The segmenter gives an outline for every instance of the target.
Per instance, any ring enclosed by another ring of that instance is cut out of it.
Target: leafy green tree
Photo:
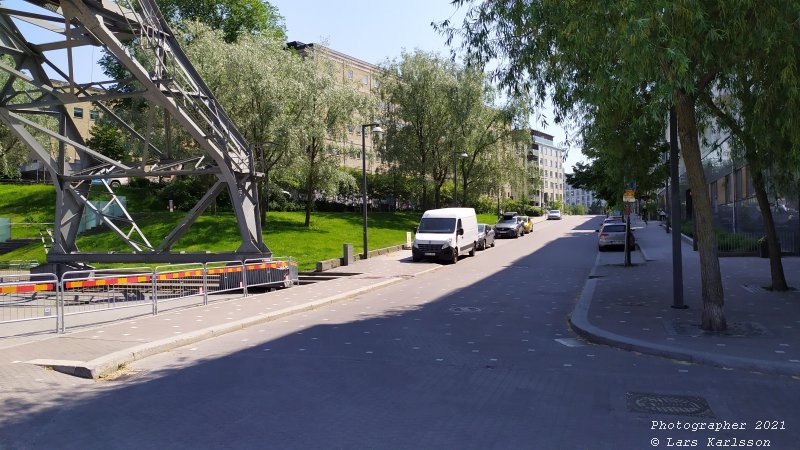
[[[270,35],[243,35],[235,42],[226,42],[222,30],[214,30],[203,24],[195,23],[186,26],[192,38],[187,41],[186,51],[205,80],[247,141],[251,144],[257,169],[265,174],[265,180],[261,184],[261,201],[262,225],[266,220],[267,201],[271,175],[281,176],[278,172],[287,170],[297,146],[298,135],[297,124],[303,114],[302,93],[305,88],[302,82],[307,73],[306,64],[300,56],[287,50],[283,41]]]
[[[455,65],[436,55],[418,50],[412,53],[403,53],[400,59],[384,64],[385,74],[381,82],[381,97],[383,102],[392,106],[386,109],[383,121],[386,126],[386,157],[417,176],[421,183],[421,196],[423,208],[428,209],[432,203],[437,207],[441,206],[441,188],[448,178],[452,179],[453,155],[458,150],[453,134],[449,100],[449,95],[455,88]],[[434,194],[433,203],[429,197],[429,190],[432,186]]]
[[[90,130],[90,138],[85,142],[89,147],[108,157],[122,162],[128,158],[128,149],[126,140],[123,133],[116,124],[104,119],[99,119]]]
[[[347,82],[343,83],[336,77],[335,72],[331,66],[332,62],[312,52],[304,58],[303,72],[299,79],[302,85],[299,95],[297,119],[291,124],[290,133],[293,137],[290,142],[290,150],[296,157],[291,168],[296,172],[300,187],[305,194],[305,226],[310,226],[310,218],[316,196],[335,196],[341,184],[352,184],[356,182],[346,170],[340,166],[338,156],[342,152],[348,151],[346,138],[347,126],[353,122],[356,117],[369,117],[374,109],[371,98],[360,93],[356,84]]]
[[[579,108],[605,103],[605,94],[612,93],[613,102],[632,93],[647,100],[646,121],[651,117],[664,117],[670,105],[676,109],[682,154],[694,200],[694,210],[700,252],[703,307],[701,328],[708,330],[723,330],[727,327],[723,308],[724,297],[710,202],[700,154],[699,133],[702,116],[698,106],[700,96],[711,92],[714,82],[733,69],[742,56],[737,52],[741,47],[752,49],[753,17],[761,14],[763,6],[760,2],[718,1],[675,2],[664,0],[634,0],[623,2],[559,2],[519,0],[500,0],[471,6],[460,29],[450,29],[450,37],[462,36],[470,57],[485,61],[499,56],[503,58],[497,70],[498,80],[513,90],[533,89],[540,102],[551,92],[559,120]],[[772,17],[788,25],[780,29],[795,30],[796,14],[784,14],[784,18]],[[468,0],[455,0],[456,5],[474,4]],[[450,24],[446,22],[439,27],[446,31]],[[760,27],[770,26],[759,22]]]
[[[283,41],[287,40],[284,20],[277,8],[265,0],[157,0],[160,9],[167,20],[181,28],[189,22],[197,21],[205,24],[210,28],[222,31],[226,42],[233,42],[246,35],[263,35]]]

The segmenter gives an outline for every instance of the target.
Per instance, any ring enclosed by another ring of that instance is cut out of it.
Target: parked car
[[[494,227],[496,236],[499,237],[510,237],[517,238],[523,234],[523,227],[522,222],[517,219],[517,212],[507,212],[497,222]]]
[[[521,221],[523,225],[523,230],[525,235],[526,234],[531,233],[533,225],[532,218],[528,216],[518,216],[518,217]]]
[[[626,224],[618,222],[603,224],[599,230],[598,245],[599,251],[603,251],[608,248],[613,247],[625,247]],[[632,236],[631,244],[636,243]]]
[[[562,218],[561,211],[559,210],[549,210],[547,216],[547,220],[561,220]]]
[[[603,225],[611,223],[624,223],[624,221],[616,217],[609,217],[605,219],[604,220],[602,224]]]
[[[484,250],[489,247],[495,247],[495,231],[492,225],[488,224],[478,223],[478,249]]]

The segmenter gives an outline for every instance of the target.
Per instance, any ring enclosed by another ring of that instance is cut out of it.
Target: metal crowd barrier
[[[61,282],[62,294],[63,316],[118,309],[137,307],[145,305],[153,305],[153,313],[156,313],[153,297],[153,271],[149,268],[134,268],[72,271],[63,273]]]
[[[106,321],[118,320],[126,315],[117,311],[128,308],[139,308],[138,314],[158,314],[160,306],[181,307],[199,303],[208,304],[210,295],[218,299],[229,298],[231,293],[242,292],[244,296],[248,296],[248,287],[284,288],[298,284],[297,262],[289,258],[274,258],[206,263],[165,265],[152,269],[144,267],[116,269],[99,269],[64,272],[60,280],[53,274],[0,274],[0,324],[40,319],[54,319],[57,332],[65,332],[65,317],[92,313],[107,312]],[[98,319],[83,319],[83,323],[93,323]]]
[[[180,264],[161,266],[156,267],[154,276],[155,308],[157,313],[159,304],[185,298],[197,296],[201,298],[203,304],[208,304],[208,299],[207,294],[208,288],[206,284],[207,279],[205,265],[200,263],[193,264]]]
[[[55,327],[57,330],[60,322],[59,311],[59,289],[60,285],[57,277],[52,274],[16,274],[14,275],[3,275],[0,284],[0,323],[8,323],[42,319],[55,319]]]

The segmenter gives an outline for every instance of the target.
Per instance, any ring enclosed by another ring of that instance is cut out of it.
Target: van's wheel
[[[458,261],[458,249],[456,248],[453,249],[453,254],[451,262],[452,264],[456,264]]]
[[[476,253],[477,242],[474,242],[473,246],[472,247],[469,252],[469,256],[472,257],[474,257]]]

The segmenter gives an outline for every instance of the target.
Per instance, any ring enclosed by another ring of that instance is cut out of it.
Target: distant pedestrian
[[[645,224],[646,226],[647,224],[648,219],[647,214],[647,210],[646,206],[643,206],[641,209],[641,216]]]
[[[667,214],[665,210],[663,208],[659,210],[659,215],[660,221],[663,223],[661,224],[666,223],[667,218]]]

